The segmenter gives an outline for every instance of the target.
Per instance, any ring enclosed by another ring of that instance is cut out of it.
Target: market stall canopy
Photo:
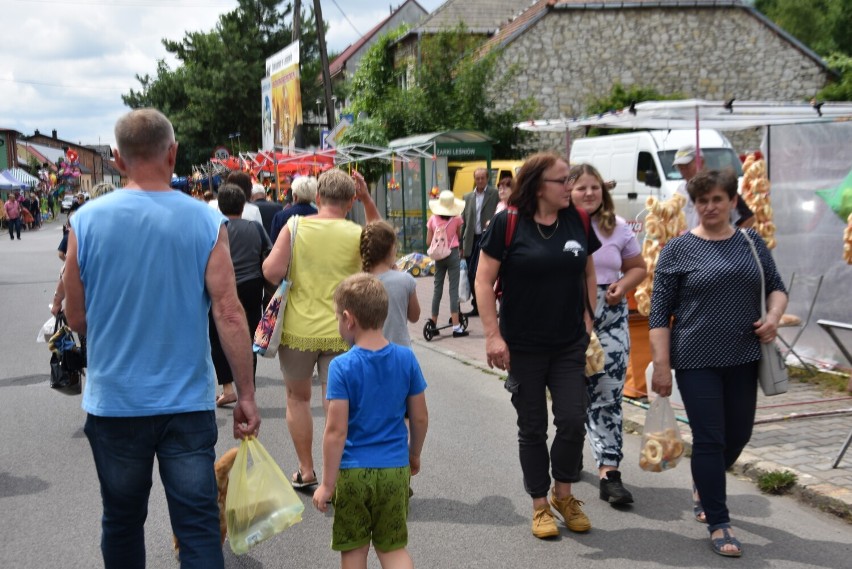
[[[469,130],[449,130],[446,131],[415,135],[394,140],[389,143],[388,147],[396,153],[415,152],[432,153],[434,148],[436,154],[440,156],[446,156],[458,159],[463,158],[471,159],[476,157],[487,158],[490,162],[492,139],[482,132]]]
[[[21,190],[29,188],[26,184],[18,180],[11,175],[7,173],[9,171],[2,171],[0,174],[0,189],[5,190]]]
[[[638,103],[622,109],[600,114],[577,118],[539,119],[517,123],[515,127],[525,131],[556,132],[591,127],[605,128],[665,130],[670,129],[695,129],[698,122],[701,128],[723,130],[741,130],[765,126],[835,122],[852,120],[852,103],[790,103],[766,101],[712,101],[692,99],[676,101],[649,101]]]
[[[5,174],[10,175],[14,178],[21,182],[30,187],[35,186],[39,183],[39,179],[31,175],[23,169],[19,168],[14,168],[3,171]]]
[[[259,152],[248,157],[252,162],[252,169],[257,172],[261,171],[274,173],[277,168],[279,174],[291,174],[295,173],[316,175],[333,167],[335,163],[336,150],[332,149],[318,151],[298,150]]]

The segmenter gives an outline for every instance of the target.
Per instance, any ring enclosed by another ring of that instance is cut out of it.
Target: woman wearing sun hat
[[[438,198],[429,202],[429,207],[433,214],[427,222],[427,243],[432,243],[435,232],[441,230],[445,233],[450,250],[449,256],[440,260],[435,260],[435,271],[431,316],[433,323],[438,327],[438,314],[443,292],[445,275],[449,273],[449,287],[451,319],[453,326],[453,337],[462,337],[470,334],[459,325],[459,300],[458,295],[460,268],[459,239],[461,235],[462,221],[461,214],[464,209],[464,201],[455,198],[453,192],[446,190],[441,192]]]

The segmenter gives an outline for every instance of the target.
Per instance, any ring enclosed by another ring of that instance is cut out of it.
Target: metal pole
[[[293,11],[292,39],[292,43],[300,40],[301,18],[301,0],[294,0]]]
[[[315,12],[317,33],[319,45],[323,79],[328,129],[333,127],[332,90],[328,57],[325,38],[324,23],[323,24],[321,4],[320,0],[314,0],[314,8]]]

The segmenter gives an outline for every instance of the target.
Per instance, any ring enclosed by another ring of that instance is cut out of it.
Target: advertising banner
[[[266,77],[261,80],[262,130],[262,150],[267,151],[272,151],[274,143],[272,102],[272,83],[270,77]]]
[[[300,89],[299,54],[299,42],[294,42],[266,60],[266,74],[271,83],[271,96],[273,144],[290,147],[295,146],[295,141],[297,126],[302,124],[302,107]]]

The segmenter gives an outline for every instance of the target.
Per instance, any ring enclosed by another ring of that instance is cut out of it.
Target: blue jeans
[[[731,522],[726,502],[726,486],[725,471],[734,464],[751,437],[755,416],[757,393],[757,361],[741,365],[715,368],[685,369],[676,369],[676,379],[689,420],[693,436],[693,450],[691,464],[692,475],[705,512],[710,531],[726,526]]]
[[[154,459],[156,455],[168,504],[172,528],[180,543],[181,568],[222,568],[224,564],[219,526],[218,492],[214,472],[215,448],[218,432],[213,411],[196,412],[142,417],[100,417],[88,414],[84,430],[91,446],[101,488],[103,509],[101,546],[105,569],[145,568],[144,524],[146,520]]]

